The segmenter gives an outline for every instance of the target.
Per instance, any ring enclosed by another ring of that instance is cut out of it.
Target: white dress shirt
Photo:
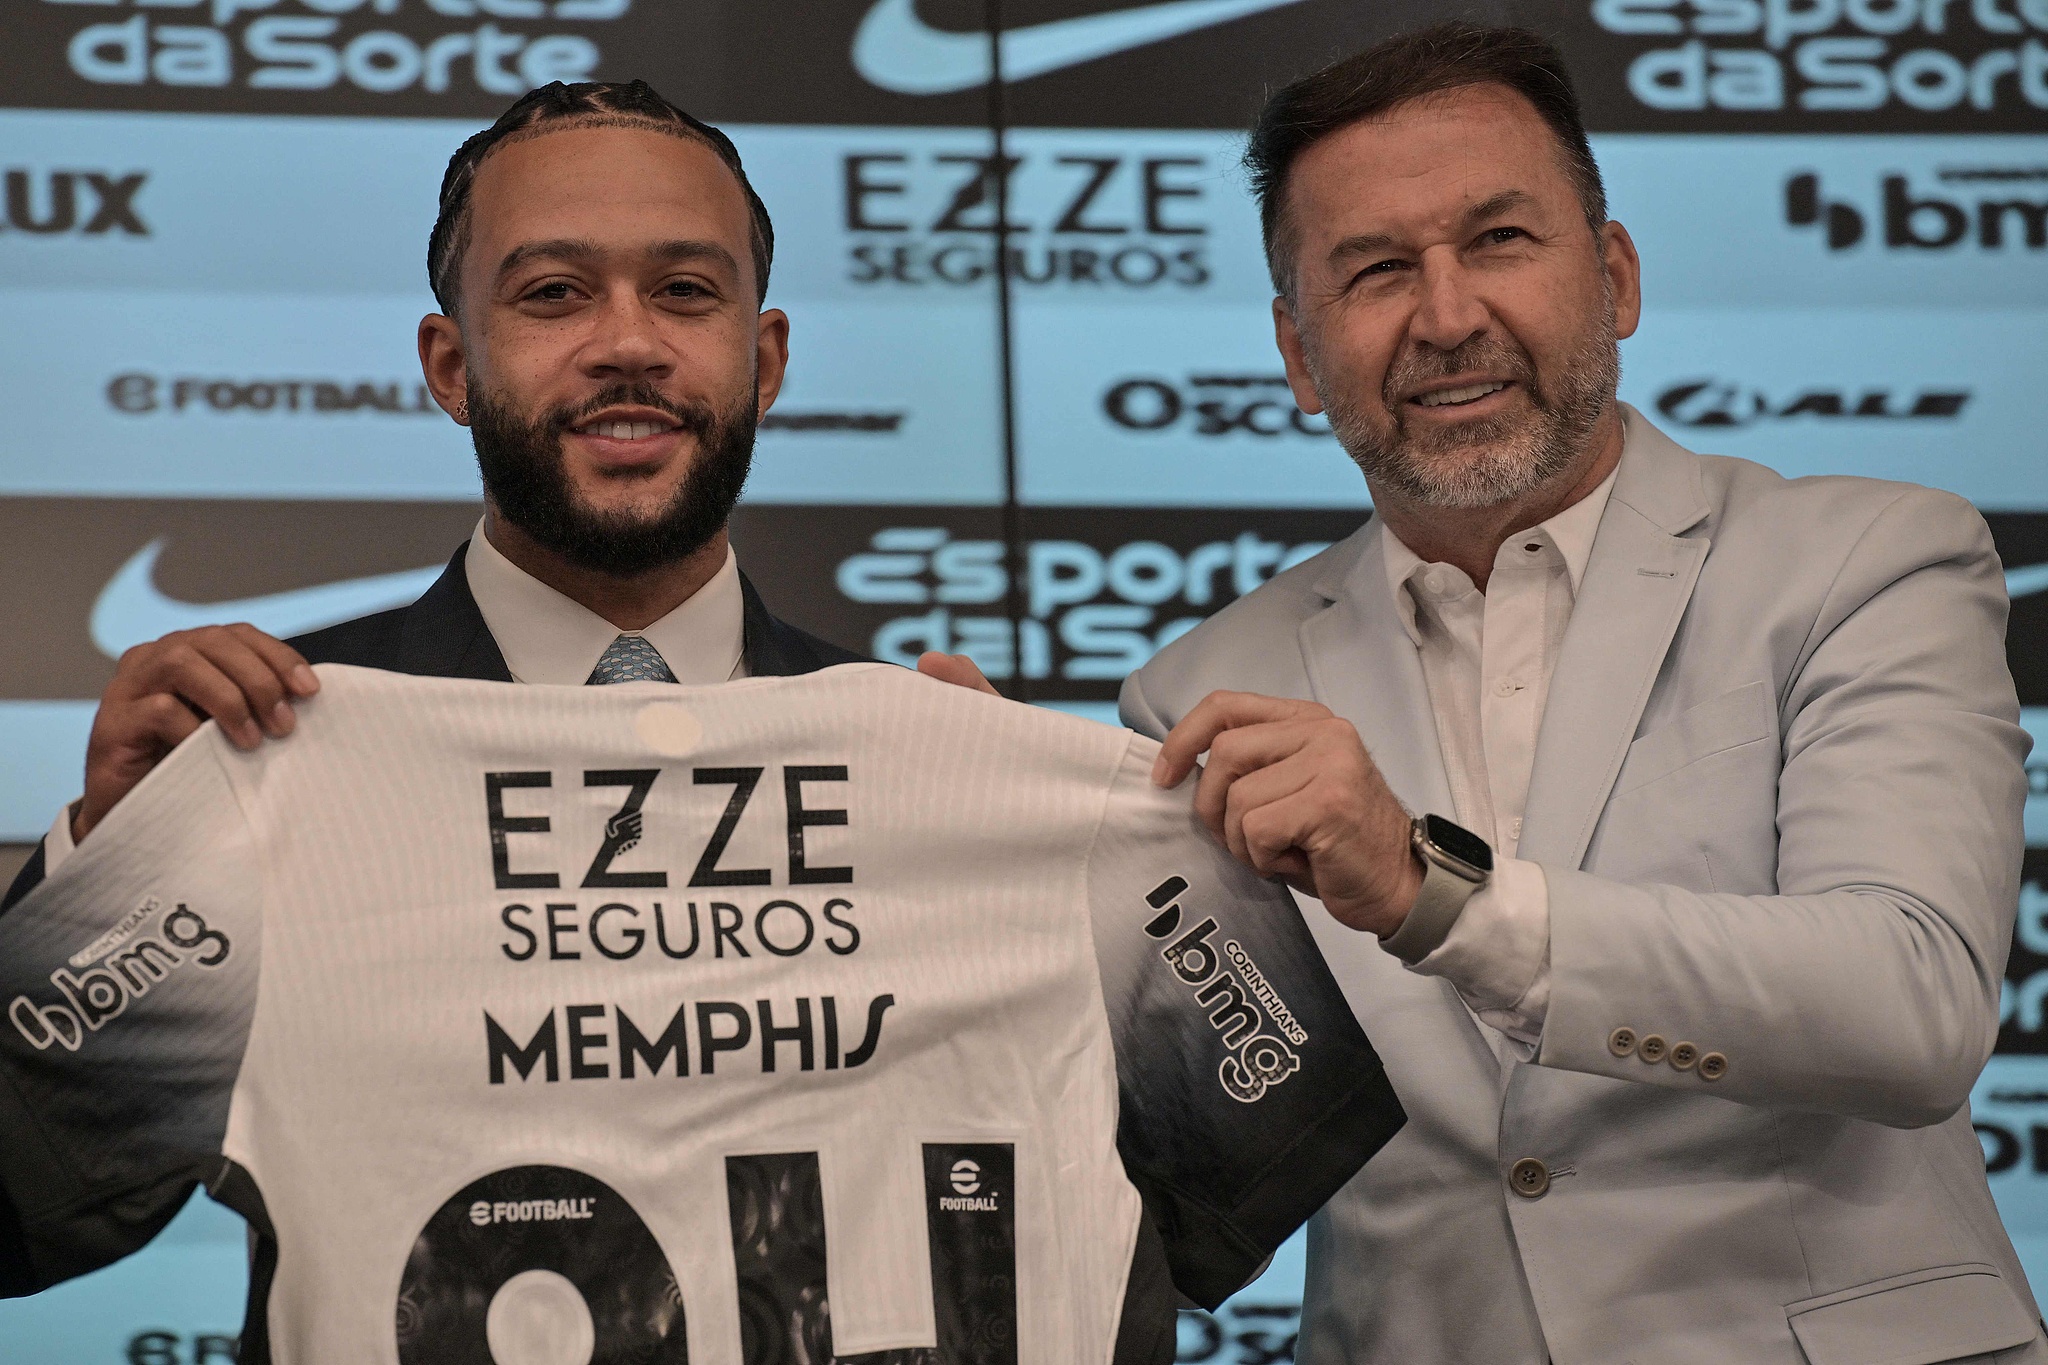
[[[1469,899],[1444,942],[1413,967],[1415,971],[1448,979],[1478,1019],[1521,1043],[1533,1046],[1540,1038],[1549,996],[1549,908],[1547,884],[1538,865],[1515,858],[1549,684],[1615,476],[1612,472],[1593,492],[1538,526],[1510,537],[1499,549],[1484,593],[1455,565],[1424,562],[1389,530],[1382,533],[1387,576],[1400,618],[1419,654],[1458,823],[1487,840],[1495,850],[1495,870],[1489,885]]]
[[[622,632],[603,618],[517,567],[489,542],[480,519],[465,556],[465,570],[470,591],[516,682],[578,686],[586,682],[602,653]],[[745,677],[743,596],[735,556],[729,548],[723,565],[697,593],[639,633],[654,646],[681,684],[705,684]],[[71,804],[65,805],[44,840],[45,875],[50,875],[72,851]]]
[[[587,681],[600,656],[622,632],[605,619],[518,568],[490,543],[480,521],[464,560],[468,586],[516,682],[581,686]],[[729,547],[723,566],[694,595],[638,633],[656,648],[680,684],[712,684],[746,676],[743,655],[744,602],[735,557]]]

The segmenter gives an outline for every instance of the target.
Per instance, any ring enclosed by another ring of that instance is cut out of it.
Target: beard
[[[501,514],[541,545],[581,568],[622,578],[677,563],[702,549],[723,529],[742,492],[751,464],[757,421],[753,383],[723,412],[701,404],[677,404],[646,384],[615,383],[578,406],[557,408],[525,423],[506,397],[487,388],[472,374],[469,393],[472,438],[485,492]],[[644,406],[662,411],[696,439],[695,461],[667,504],[648,516],[594,508],[580,498],[567,474],[563,435],[602,409],[616,405]]]
[[[1506,336],[1483,335],[1450,350],[1408,345],[1391,365],[1382,387],[1382,411],[1373,412],[1339,384],[1331,384],[1319,357],[1309,355],[1311,374],[1334,434],[1379,494],[1436,509],[1475,509],[1509,503],[1567,472],[1582,455],[1618,385],[1620,365],[1613,301],[1608,297],[1599,325],[1561,359],[1554,376],[1540,377],[1528,351]],[[1514,411],[1447,429],[1410,431],[1401,394],[1412,393],[1417,385],[1474,371],[1515,381],[1527,396],[1531,411]]]

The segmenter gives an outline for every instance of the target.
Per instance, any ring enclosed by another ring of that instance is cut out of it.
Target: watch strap
[[[1483,884],[1465,879],[1425,856],[1421,859],[1424,870],[1424,878],[1411,911],[1396,931],[1381,941],[1382,946],[1406,965],[1414,966],[1442,945],[1455,925],[1465,905]]]

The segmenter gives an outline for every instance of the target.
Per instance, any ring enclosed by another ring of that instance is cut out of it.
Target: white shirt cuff
[[[66,804],[59,812],[49,831],[45,834],[43,849],[45,878],[54,874],[62,861],[70,856],[75,847],[71,832],[72,810],[75,802]]]
[[[1498,858],[1489,884],[1469,898],[1443,943],[1413,966],[1412,970],[1448,980],[1479,1019],[1520,1042],[1533,1046],[1540,1041],[1550,990],[1549,958],[1550,924],[1547,884],[1539,864],[1514,858]]]

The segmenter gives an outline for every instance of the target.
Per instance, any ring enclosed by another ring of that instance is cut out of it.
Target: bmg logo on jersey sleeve
[[[1156,940],[1169,940],[1159,954],[1182,983],[1194,990],[1194,998],[1227,1050],[1217,1072],[1223,1089],[1234,1101],[1255,1103],[1300,1068],[1300,1060],[1295,1050],[1308,1042],[1308,1034],[1248,952],[1236,939],[1214,942],[1221,926],[1210,916],[1178,935],[1184,915],[1178,898],[1190,889],[1186,879],[1175,875],[1158,884],[1145,898],[1156,913],[1145,926],[1145,934]]]
[[[162,907],[159,899],[151,895],[121,920],[48,977],[63,999],[63,1004],[39,1004],[26,996],[15,996],[7,1015],[19,1034],[40,1052],[54,1043],[76,1052],[90,1033],[95,1033],[187,963],[214,970],[228,961],[233,951],[231,939],[182,901],[151,930],[146,927]]]

